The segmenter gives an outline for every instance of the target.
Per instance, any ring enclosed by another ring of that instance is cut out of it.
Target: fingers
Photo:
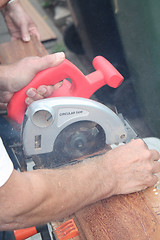
[[[33,76],[34,76],[39,72],[48,68],[54,67],[58,65],[64,61],[65,57],[65,56],[64,52],[58,52],[53,54],[42,56],[44,57],[29,57],[24,59],[24,60],[20,62],[26,65],[25,66],[29,69],[30,69],[30,73],[31,71]]]
[[[37,90],[33,88],[29,88],[31,89],[28,89],[27,93],[26,93],[28,97],[25,99],[25,102],[28,106],[29,105],[34,101],[38,100],[43,99],[43,96],[37,92]]]
[[[158,173],[160,172],[160,162],[154,162],[153,167],[153,171],[152,169],[153,174]]]
[[[24,23],[21,29],[21,33],[22,39],[24,42],[29,42],[30,40],[30,34],[28,30],[28,25]]]
[[[132,139],[129,144],[133,144],[137,146],[137,144],[141,147],[145,148],[144,147],[147,149],[148,149],[148,147],[144,140],[140,138],[136,139]]]
[[[35,58],[35,62],[32,64],[35,64],[36,69],[34,70],[38,71],[36,73],[50,67],[54,67],[60,64],[65,59],[65,55],[64,52],[58,52],[54,54],[47,55],[41,58]]]
[[[42,96],[46,98],[47,97],[51,96],[55,90],[57,90],[60,86],[61,88],[62,82],[63,81],[59,82],[58,83],[54,85],[50,85],[48,86],[42,85],[37,88],[37,92]]]
[[[0,110],[6,110],[7,108],[7,104],[5,103],[0,103]]]
[[[151,160],[156,161],[158,161],[160,158],[160,153],[159,155],[158,151],[154,150],[148,150],[151,152],[152,156]]]
[[[152,172],[153,174],[156,173],[160,172],[160,162],[157,161],[160,159],[160,155],[158,151],[154,150],[149,150],[150,154],[151,154],[150,161],[150,162],[152,166]]]
[[[40,41],[40,34],[36,26],[34,26],[29,29],[30,35],[31,37],[32,35],[36,36],[39,41]]]
[[[0,110],[5,110],[7,107],[7,105],[13,95],[12,93],[5,91],[0,91]]]
[[[55,90],[57,90],[60,86],[61,88],[62,82],[60,82],[58,83],[53,86],[48,86],[42,85],[37,88],[37,90],[33,88],[28,89],[27,93],[26,93],[28,97],[28,98],[25,99],[26,104],[29,105],[34,101],[38,100],[51,96]]]
[[[146,188],[154,186],[158,181],[159,180],[157,176],[156,175],[152,175],[152,179],[151,179],[146,187]]]
[[[26,58],[22,61],[21,62],[21,66],[23,63],[23,65],[25,64],[27,74],[30,69],[30,75],[32,78],[39,72],[48,68],[54,67],[58,65],[64,61],[65,57],[65,56],[64,52],[58,52],[53,54],[52,54],[41,57],[30,57]]]
[[[65,55],[63,52],[59,53],[48,55],[41,57],[28,57],[21,60],[16,63],[8,65],[6,68],[6,79],[5,90],[13,93],[18,91],[24,87],[34,78],[36,74],[45,69],[56,66],[63,62],[64,58],[65,60]]]
[[[10,100],[13,95],[13,93],[6,91],[0,91],[0,103],[4,103],[7,104]]]
[[[153,150],[148,149],[147,145],[144,143],[142,139],[136,139],[125,145],[116,148],[111,151],[107,153],[109,159],[107,163],[110,169],[113,174],[115,183],[115,194],[124,194],[138,191],[143,190],[156,184],[158,180],[157,173],[160,172],[160,163],[159,161],[160,155],[157,150]]]
[[[36,24],[32,24],[33,26],[28,27],[27,23],[28,22],[24,23],[21,29],[21,37],[24,42],[29,42],[31,40],[31,36],[33,35],[36,36],[39,41],[40,41],[40,35],[36,26],[34,25]]]

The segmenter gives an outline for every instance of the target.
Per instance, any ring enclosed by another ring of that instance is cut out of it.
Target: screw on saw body
[[[123,133],[120,137],[121,139],[125,139],[126,135],[124,134]]]

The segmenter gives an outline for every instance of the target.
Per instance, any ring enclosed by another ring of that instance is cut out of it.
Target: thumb
[[[35,58],[34,62],[31,63],[34,64],[35,68],[35,71],[36,73],[43,70],[47,68],[54,67],[60,64],[65,59],[65,55],[64,52],[58,52],[53,54],[42,56],[44,57],[36,58]]]
[[[7,88],[7,91],[13,92],[17,92],[18,91],[25,86],[34,78],[37,73],[45,69],[52,67],[54,67],[61,63],[65,59],[65,55],[63,52],[59,52],[59,53],[52,54],[41,57],[36,56],[32,57],[29,57],[25,58],[14,64],[7,66],[7,69],[9,66],[8,73],[8,78],[9,80],[11,75],[12,77],[12,81],[9,81]],[[23,78],[21,77],[19,76],[23,76]]]

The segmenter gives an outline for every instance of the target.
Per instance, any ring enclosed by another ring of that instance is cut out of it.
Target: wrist
[[[111,160],[110,152],[112,156],[112,150],[109,150],[104,154],[97,157],[96,156],[97,168],[97,172],[99,172],[100,176],[98,176],[102,179],[100,179],[101,183],[101,191],[104,196],[102,194],[102,198],[107,198],[113,196],[113,195],[117,195],[117,190],[116,188],[117,184],[115,174],[113,171],[113,167],[112,166],[113,162],[109,160]]]
[[[82,164],[86,171],[86,178],[90,179],[90,188],[92,188],[93,186],[92,193],[92,197],[91,202],[95,202],[112,196],[113,195],[115,195],[115,184],[116,186],[114,179],[112,175],[112,172],[108,164],[107,163],[107,154],[103,154],[105,155],[102,155],[90,158],[83,162]]]

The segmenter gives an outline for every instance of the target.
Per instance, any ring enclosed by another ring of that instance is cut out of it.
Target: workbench
[[[53,230],[56,230],[57,226],[61,224],[68,219],[73,218],[77,227],[79,231],[79,235],[73,239],[78,240],[145,240],[160,240],[160,191],[155,187],[151,187],[144,191],[131,194],[125,195],[114,196],[91,205],[84,208],[80,210],[71,216],[66,219],[61,219],[63,221],[51,223]],[[43,45],[35,38],[32,38],[29,43],[24,43],[20,40],[15,41],[6,43],[0,45],[0,64],[9,64],[19,60],[27,56],[43,56],[47,54],[47,52]]]

